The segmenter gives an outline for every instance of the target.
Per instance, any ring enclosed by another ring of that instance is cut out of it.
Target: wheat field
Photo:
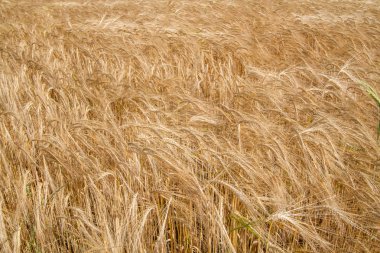
[[[380,252],[380,144],[378,140],[380,75],[380,1],[290,0],[286,1],[212,0],[123,0],[64,1],[52,0],[0,0],[0,252],[203,252],[207,253],[282,252]]]

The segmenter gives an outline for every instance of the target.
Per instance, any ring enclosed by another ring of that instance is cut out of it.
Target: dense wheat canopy
[[[376,91],[380,91],[380,1],[308,1],[188,0],[94,1],[0,0],[0,252],[205,252],[210,253],[233,252],[380,252],[380,145],[377,139],[377,129],[380,117]]]

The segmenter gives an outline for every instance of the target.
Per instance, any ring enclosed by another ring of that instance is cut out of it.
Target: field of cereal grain
[[[290,0],[286,1],[212,0],[101,0],[84,1],[0,0],[0,252],[10,252],[203,252],[207,253],[332,252],[343,253],[380,252],[380,145],[378,141],[380,74],[380,1]]]

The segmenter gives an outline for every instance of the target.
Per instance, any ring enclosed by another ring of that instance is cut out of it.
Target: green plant
[[[359,84],[366,92],[369,96],[373,98],[374,102],[375,101],[379,108],[380,110],[380,97],[376,91],[372,86],[367,83],[363,81],[360,81]],[[377,139],[379,139],[380,133],[380,119],[378,124],[377,131]]]
[[[260,239],[260,235],[253,227],[256,222],[257,224],[257,221],[251,221],[247,218],[236,214],[232,214],[231,217],[233,219],[238,223],[238,226],[234,228],[231,229],[232,232],[234,230],[245,229],[252,234],[258,239]]]

